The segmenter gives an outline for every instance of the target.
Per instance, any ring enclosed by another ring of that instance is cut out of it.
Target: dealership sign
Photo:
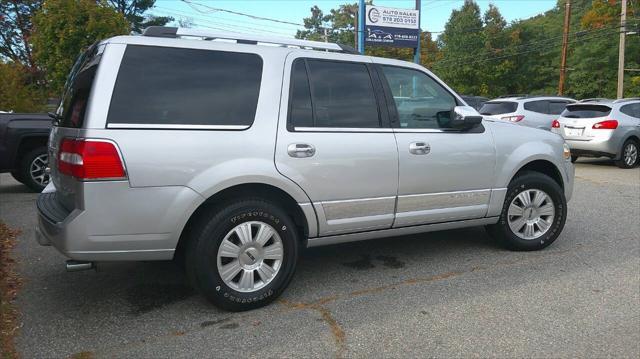
[[[419,10],[391,8],[369,5],[366,6],[365,37],[365,41],[367,45],[371,45],[418,48],[419,34]]]

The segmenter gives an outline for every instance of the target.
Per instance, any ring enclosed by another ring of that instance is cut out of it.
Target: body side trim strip
[[[308,241],[308,248],[327,245],[365,240],[395,236],[407,235],[459,228],[485,225],[497,223],[499,217],[491,217],[478,219],[439,223],[425,225],[397,228],[366,232],[311,238]]]

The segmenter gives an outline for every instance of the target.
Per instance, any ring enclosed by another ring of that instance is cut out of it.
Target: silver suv
[[[49,142],[52,182],[37,199],[39,243],[53,246],[70,259],[68,269],[90,268],[94,261],[179,260],[194,286],[217,306],[234,311],[259,307],[275,299],[291,281],[300,248],[472,226],[487,226],[492,235],[513,250],[537,250],[552,244],[563,228],[575,176],[568,149],[560,136],[498,122],[485,121],[432,73],[413,63],[358,55],[347,47],[335,44],[286,39],[282,40],[152,26],[141,36],[114,37],[95,45],[79,58],[69,77]]]
[[[596,99],[585,100],[568,106],[558,119],[553,122],[552,132],[562,135],[570,146],[572,153],[572,162],[580,156],[591,157],[608,157],[615,160],[616,165],[621,168],[632,168],[640,164],[640,98],[618,100]]]
[[[568,104],[574,103],[576,101],[570,98],[547,96],[511,96],[492,100],[484,103],[479,111],[482,115],[489,116],[494,119],[510,122],[523,126],[532,127],[550,131],[553,120],[556,120]]]

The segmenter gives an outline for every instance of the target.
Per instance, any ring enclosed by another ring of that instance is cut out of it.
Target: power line
[[[292,25],[300,27],[300,26],[304,27],[304,24],[297,23],[276,19],[258,16],[244,13],[236,11],[219,8],[214,7],[207,5],[193,2],[190,0],[181,0],[196,11],[207,14],[197,7],[203,7],[209,9],[208,13],[215,12],[224,12],[236,15],[243,16],[257,20],[269,21],[283,24]]]
[[[549,50],[545,52],[540,52],[539,55],[543,55],[548,54],[554,51],[560,50],[559,45],[554,45],[540,46],[529,50],[501,56],[493,57],[482,58],[478,59],[474,56],[467,58],[460,58],[436,62],[439,64],[451,64],[455,65],[466,64],[471,64],[473,65],[502,59],[511,57],[518,56],[529,53],[538,52],[544,50]],[[569,41],[569,44],[577,43],[585,40],[589,40],[619,33],[621,31],[615,31],[609,33],[592,35],[588,37],[580,38]]]

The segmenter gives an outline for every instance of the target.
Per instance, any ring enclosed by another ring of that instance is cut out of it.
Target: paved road
[[[490,241],[482,228],[476,228],[393,238],[308,250],[303,256],[295,278],[279,302],[260,310],[242,313],[225,313],[208,304],[184,284],[184,277],[172,263],[116,263],[100,265],[98,272],[65,273],[62,257],[51,248],[37,246],[34,240],[34,195],[5,175],[0,175],[0,218],[12,227],[23,229],[16,249],[25,283],[19,301],[23,324],[17,344],[22,357],[65,357],[81,353],[98,357],[220,357],[229,355],[253,357],[385,357],[532,357],[640,357],[640,169],[621,170],[604,161],[579,161],[574,195],[564,231],[556,243],[542,252],[516,253],[503,250]]]

